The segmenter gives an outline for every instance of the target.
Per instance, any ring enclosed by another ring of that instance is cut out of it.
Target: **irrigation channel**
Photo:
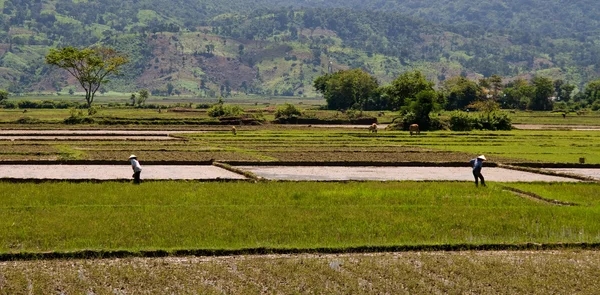
[[[365,167],[313,166],[237,166],[230,170],[210,165],[143,165],[142,179],[156,180],[243,180],[248,178],[239,172],[250,172],[260,178],[269,180],[304,181],[344,181],[348,180],[367,181],[472,181],[471,169],[467,167],[380,167],[373,166]],[[125,163],[121,165],[0,165],[0,179],[38,179],[61,180],[120,180],[131,179],[131,167]],[[486,180],[494,182],[577,182],[577,179],[514,170],[502,168],[485,168],[484,173]],[[595,169],[594,173],[600,180],[600,169]],[[568,173],[577,174],[576,169],[570,169]],[[586,175],[588,169],[582,169],[587,171],[581,175]]]

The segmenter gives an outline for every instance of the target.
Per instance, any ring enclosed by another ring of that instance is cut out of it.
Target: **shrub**
[[[505,112],[494,112],[487,114],[481,114],[478,116],[473,116],[461,111],[456,111],[451,113],[449,124],[450,130],[457,131],[469,131],[474,129],[487,130],[512,130],[512,118]]]
[[[243,109],[241,107],[233,105],[226,105],[219,103],[210,108],[207,112],[210,117],[221,117],[225,116],[229,117],[234,116],[238,116],[242,114],[243,113]]]
[[[286,103],[282,106],[278,107],[278,108],[275,113],[275,118],[278,119],[280,118],[287,119],[300,117],[302,115],[302,111],[300,109],[293,105],[288,103]]]
[[[455,111],[451,113],[449,122],[450,128],[453,131],[469,131],[473,129],[476,124],[476,121],[466,113],[461,111]]]

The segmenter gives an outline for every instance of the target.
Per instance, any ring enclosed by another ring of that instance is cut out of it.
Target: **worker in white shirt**
[[[129,158],[132,168],[134,172],[133,176],[134,180],[134,184],[140,184],[141,182],[140,177],[142,169],[140,164],[135,155],[131,155]]]

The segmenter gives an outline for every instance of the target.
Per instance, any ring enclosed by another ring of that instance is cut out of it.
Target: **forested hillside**
[[[498,74],[507,78],[542,76],[566,80],[582,89],[584,84],[598,78],[600,71],[600,12],[597,3],[587,0],[565,2],[560,0],[460,1],[408,0],[404,1],[306,0],[302,1],[246,0],[213,1],[203,0],[138,0],[132,1],[110,0],[87,1],[61,0],[0,0],[0,27],[0,86],[14,93],[27,92],[50,92],[75,90],[75,82],[64,73],[43,63],[47,49],[68,46],[85,47],[99,44],[116,48],[128,55],[130,61],[119,76],[102,89],[126,92],[148,87],[154,94],[167,95],[184,94],[229,96],[237,92],[284,95],[314,95],[312,81],[321,74],[342,69],[361,68],[374,75],[382,82],[389,82],[403,72],[415,69],[421,70],[438,85],[445,80],[460,75],[474,79]]]

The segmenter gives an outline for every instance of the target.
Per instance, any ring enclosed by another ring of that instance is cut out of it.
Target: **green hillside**
[[[239,92],[274,95],[314,95],[312,84],[314,78],[330,71],[352,68],[361,68],[376,76],[382,82],[388,82],[404,71],[418,69],[437,83],[454,76],[462,75],[474,79],[495,74],[509,78],[539,75],[562,79],[580,87],[600,75],[600,21],[598,17],[598,5],[588,0],[573,1],[566,4],[561,1],[522,0],[477,2],[464,1],[312,1],[235,0],[223,1],[189,0],[143,0],[131,1],[109,0],[90,1],[80,0],[3,0],[0,18],[0,87],[13,92],[64,92],[75,87],[75,81],[61,71],[51,68],[43,63],[45,55],[51,47],[103,45],[113,47],[128,54],[131,61],[125,68],[122,76],[116,78],[102,90],[127,92],[147,88],[157,95],[193,94],[202,96],[229,95]]]

